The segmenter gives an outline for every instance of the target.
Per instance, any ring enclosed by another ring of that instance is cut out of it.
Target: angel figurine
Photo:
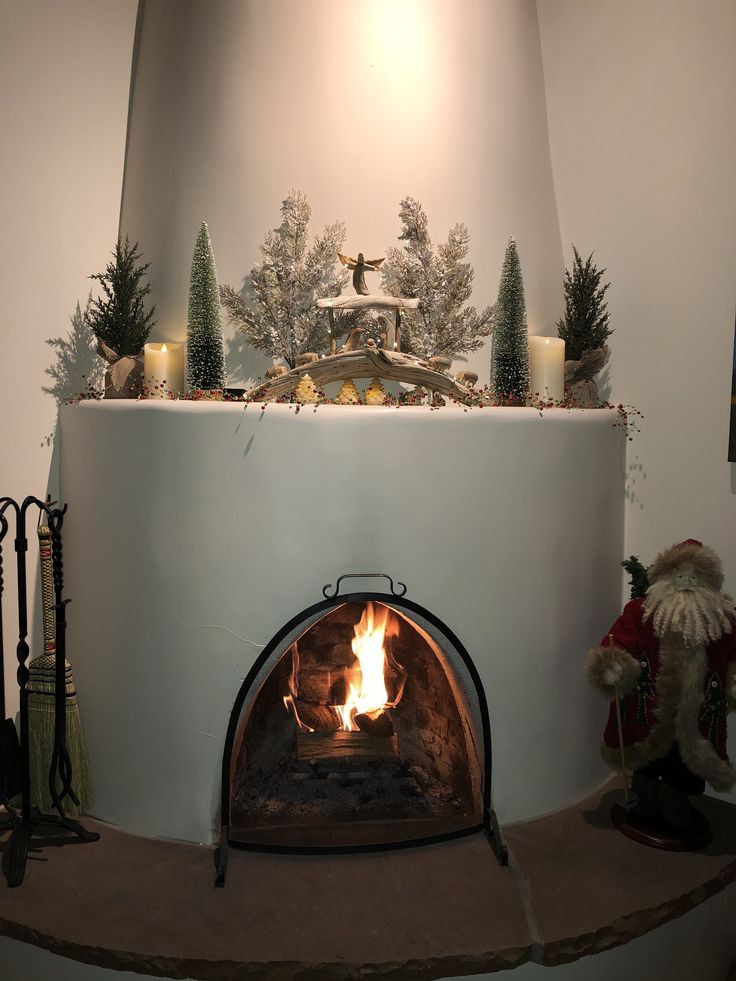
[[[362,252],[359,252],[357,259],[338,253],[338,257],[342,264],[353,270],[353,285],[357,294],[365,296],[369,295],[364,276],[365,271],[377,271],[385,258],[365,260]]]

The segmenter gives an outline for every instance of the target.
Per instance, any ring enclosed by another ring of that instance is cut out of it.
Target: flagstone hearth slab
[[[102,835],[96,844],[49,849],[29,863],[24,884],[13,891],[0,884],[0,933],[84,962],[147,974],[224,981],[247,978],[274,981],[343,981],[354,978],[436,978],[512,967],[528,958],[532,941],[512,871],[498,866],[487,841],[481,836],[433,846],[381,853],[341,856],[293,856],[231,851],[226,888],[214,889],[213,848],[133,836],[88,820]]]
[[[11,891],[0,881],[0,933],[80,961],[150,975],[220,981],[347,981],[351,979],[433,979],[511,969],[530,959],[554,966],[626,942],[691,909],[736,879],[736,806],[708,798],[699,803],[714,827],[714,843],[701,853],[666,853],[638,845],[616,832],[607,818],[614,791],[604,790],[574,808],[504,830],[512,857],[511,868],[500,868],[483,836],[437,845],[353,856],[287,856],[231,850],[226,888],[215,890],[213,848],[136,836],[90,820],[84,822],[102,834],[99,843],[45,849],[31,857],[23,885]]]
[[[610,788],[565,811],[506,829],[505,840],[528,885],[528,900],[544,965],[558,965],[627,942],[686,912],[736,881],[736,806],[707,796],[699,800],[696,807],[710,819],[714,834],[713,844],[698,852],[669,852],[640,845],[612,829],[610,809],[621,790]]]

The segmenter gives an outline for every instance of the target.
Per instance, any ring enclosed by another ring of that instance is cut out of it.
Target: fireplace
[[[461,407],[358,410],[333,405],[295,414],[293,406],[222,403],[118,400],[66,406],[62,412],[62,494],[74,504],[66,520],[65,567],[70,593],[86,614],[75,618],[70,644],[95,784],[95,818],[144,835],[215,844],[230,821],[230,763],[246,720],[275,664],[313,623],[349,601],[348,590],[376,590],[355,600],[384,603],[422,628],[438,647],[442,672],[453,683],[468,753],[474,814],[490,803],[490,721],[493,739],[492,799],[502,827],[565,807],[586,797],[607,775],[598,750],[601,711],[572,652],[585,650],[591,634],[611,623],[619,611],[625,439],[613,413],[511,408],[464,412]],[[345,580],[339,596],[321,596],[320,586],[360,565],[394,573],[410,587],[404,596],[394,596],[386,580]],[[399,755],[406,754],[398,714],[411,705],[406,691],[393,714]],[[571,595],[585,615],[568,615]]]
[[[491,761],[489,716],[483,687],[470,655],[455,634],[431,612],[404,598],[406,587],[389,580],[392,591],[338,594],[339,587],[324,587],[326,599],[291,619],[264,649],[242,685],[233,708],[224,751],[221,844],[274,851],[333,852],[402,847],[487,831],[501,859],[505,858],[490,802]]]

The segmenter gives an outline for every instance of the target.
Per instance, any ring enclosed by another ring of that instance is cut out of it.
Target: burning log
[[[354,721],[360,731],[377,738],[390,738],[394,733],[394,728],[390,717],[385,712],[381,712],[374,716],[368,713],[362,713],[354,716]]]
[[[306,726],[313,730],[330,732],[340,729],[339,716],[332,707],[308,702],[301,699],[296,699],[295,704],[299,719]]]
[[[336,732],[317,732],[311,733],[299,732],[297,738],[298,760],[381,759],[398,758],[398,749],[396,736],[381,738],[359,731],[351,732],[340,731]]]

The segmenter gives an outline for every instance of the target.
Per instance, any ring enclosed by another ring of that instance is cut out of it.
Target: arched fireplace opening
[[[264,650],[241,687],[232,711],[223,760],[222,825],[219,865],[223,879],[227,844],[253,849],[298,852],[334,852],[392,848],[448,839],[486,831],[501,861],[506,858],[490,804],[491,753],[489,716],[483,687],[470,656],[456,636],[430,612],[396,594],[354,593],[315,604],[284,626]]]

